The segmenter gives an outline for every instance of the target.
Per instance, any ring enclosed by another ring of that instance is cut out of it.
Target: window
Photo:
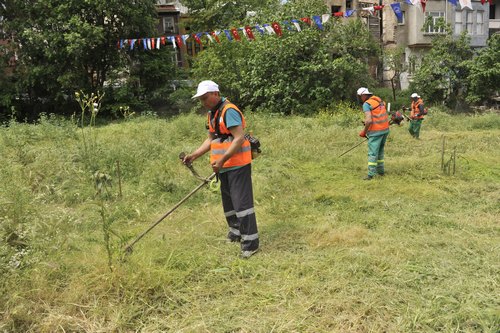
[[[436,23],[437,24],[439,19],[441,18],[445,19],[445,12],[429,12],[427,16],[430,16],[432,19],[432,24],[428,27],[426,32],[432,34],[444,33],[444,28],[442,27],[436,27]]]
[[[398,25],[405,25],[406,12],[405,11],[401,11],[402,17],[402,21],[399,23],[398,21]]]
[[[484,33],[484,12],[482,11],[477,11],[476,14],[476,35],[483,35]]]
[[[496,19],[495,14],[496,9],[496,5],[490,3],[489,18],[490,19]]]
[[[353,1],[351,0],[346,0],[346,10],[351,9],[352,9],[352,7]]]
[[[469,35],[473,33],[473,11],[466,11],[466,29]]]
[[[455,11],[455,34],[461,34],[463,29],[462,11]]]
[[[334,15],[332,14],[337,13],[341,11],[341,6],[332,6],[331,9],[331,14]]]
[[[163,29],[165,33],[176,33],[175,28],[175,24],[174,17],[166,16],[168,17],[163,17]]]

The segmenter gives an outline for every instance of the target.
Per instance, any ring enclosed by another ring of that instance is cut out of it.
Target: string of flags
[[[325,28],[323,26],[332,16],[337,18],[342,17],[347,18],[352,16],[356,11],[356,9],[350,9],[343,12],[338,12],[331,14],[326,14],[309,17],[305,17],[288,21],[278,22],[273,22],[270,24],[265,24],[235,28],[188,34],[147,38],[127,39],[118,40],[117,47],[121,49],[133,50],[135,48],[149,50],[160,49],[161,46],[166,46],[169,42],[175,49],[182,48],[188,39],[192,38],[198,45],[203,45],[202,38],[206,37],[210,43],[221,43],[220,37],[223,33],[229,41],[241,41],[240,31],[245,38],[251,41],[256,39],[254,31],[258,33],[262,36],[267,35],[276,35],[280,38],[283,34],[283,29],[299,32],[302,30],[301,23],[310,27],[315,26],[322,31]],[[399,24],[403,22],[403,13],[400,1],[390,4]],[[446,0],[456,7],[460,3],[461,9],[468,8],[473,10],[471,0]],[[427,0],[404,0],[404,3],[419,8],[424,12],[426,7]],[[375,12],[381,11],[386,5],[375,5],[373,6],[361,8],[360,11],[375,15]],[[491,5],[493,0],[481,0],[482,6],[487,2]]]

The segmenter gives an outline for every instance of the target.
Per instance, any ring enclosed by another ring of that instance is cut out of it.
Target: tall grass
[[[247,115],[250,130],[262,141],[263,155],[253,162],[253,178],[261,251],[249,260],[238,259],[238,245],[224,243],[226,228],[219,195],[202,189],[136,245],[133,254],[121,261],[113,255],[113,271],[109,270],[107,250],[102,246],[101,216],[94,204],[95,190],[82,153],[78,127],[67,121],[45,116],[37,126],[13,123],[0,129],[0,169],[3,181],[0,190],[0,331],[13,332],[436,332],[497,332],[500,326],[499,277],[500,250],[499,205],[500,194],[499,115],[451,116],[436,110],[423,123],[420,141],[412,140],[405,126],[392,127],[386,150],[386,177],[368,182],[361,180],[366,172],[366,145],[361,146],[341,158],[337,156],[358,142],[361,115],[342,105],[342,111],[325,110],[316,117]],[[125,122],[92,128],[99,139],[99,157],[96,165],[116,179],[116,160],[120,161],[124,197],[106,206],[106,219],[113,222],[113,230],[123,240],[131,240],[200,183],[178,161],[178,152],[194,150],[205,137],[203,116],[188,114],[166,120],[153,117],[136,117]],[[444,134],[450,147],[457,147],[457,172],[453,177],[441,174],[441,141]],[[194,163],[201,175],[211,173],[206,157]]]

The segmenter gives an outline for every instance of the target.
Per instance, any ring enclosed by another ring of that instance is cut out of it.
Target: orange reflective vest
[[[413,119],[422,119],[425,117],[421,113],[419,109],[419,106],[423,104],[423,102],[421,98],[420,98],[415,102],[416,101],[412,101],[411,108],[410,118]],[[419,116],[415,116],[418,114],[419,114]]]
[[[211,150],[210,161],[211,163],[222,157],[230,147],[233,141],[233,137],[230,132],[225,123],[225,114],[228,109],[231,108],[235,110],[240,114],[242,121],[242,127],[245,128],[246,124],[245,119],[241,111],[233,104],[226,99],[222,106],[217,109],[213,117],[211,117],[211,113],[208,113],[208,126],[209,132],[215,135],[215,137],[211,142]],[[251,146],[249,141],[245,139],[240,149],[229,158],[223,165],[224,168],[242,166],[251,163],[252,158],[251,153]]]
[[[369,104],[372,109],[371,111],[372,123],[369,128],[367,133],[368,135],[372,134],[376,132],[383,131],[389,129],[389,121],[388,116],[385,105],[381,99],[376,96],[371,96],[368,100],[364,101]]]

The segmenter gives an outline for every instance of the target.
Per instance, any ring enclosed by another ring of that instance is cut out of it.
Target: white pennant
[[[330,18],[330,14],[323,14],[322,17],[322,22],[323,24],[327,22]]]
[[[472,7],[471,0],[459,0],[459,2],[461,6],[462,9],[467,8],[467,7],[471,9],[472,10],[473,8]]]
[[[156,44],[156,48],[159,49],[160,49],[160,38],[157,38]]]
[[[268,32],[270,34],[274,34],[275,32],[271,26],[267,25],[266,27],[265,25],[265,28]]]
[[[417,7],[421,10],[422,10],[421,1],[419,0],[410,0],[412,4],[416,7]]]
[[[369,15],[374,15],[374,6],[370,6],[372,7],[366,7],[361,9],[367,11],[371,14]],[[418,1],[420,0],[416,0]]]
[[[152,48],[151,43],[151,39],[148,38],[147,41],[147,46],[148,50],[151,50]]]
[[[299,32],[301,31],[301,29],[299,23],[295,22],[293,22],[294,25]]]

